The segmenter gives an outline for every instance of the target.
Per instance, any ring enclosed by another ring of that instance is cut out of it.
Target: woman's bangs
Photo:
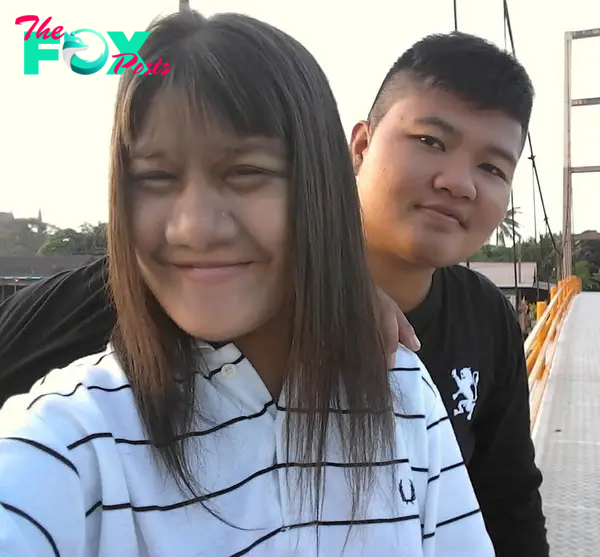
[[[172,69],[167,75],[133,75],[130,84],[129,107],[123,107],[122,136],[126,148],[130,153],[148,117],[167,123],[160,132],[172,135],[173,144],[193,140],[192,134],[199,129],[210,130],[242,136],[262,136],[280,139],[286,143],[290,136],[288,111],[282,101],[282,93],[277,79],[265,79],[265,71],[256,71],[257,62],[247,53],[241,57],[240,48],[225,48],[221,43],[217,53],[202,44],[193,47],[170,53],[170,59],[175,55],[179,54],[171,65]]]

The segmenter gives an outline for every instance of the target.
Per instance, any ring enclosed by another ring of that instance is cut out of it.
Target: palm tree
[[[514,225],[515,236],[515,240],[518,241],[522,238],[519,231],[520,225],[516,219],[516,217],[520,212],[520,208],[516,207],[513,214],[513,209],[508,209],[502,221],[496,230],[496,245],[506,246],[506,239],[508,238],[512,239],[513,235],[513,227]]]
[[[179,0],[179,11],[186,11],[191,9],[189,0]]]

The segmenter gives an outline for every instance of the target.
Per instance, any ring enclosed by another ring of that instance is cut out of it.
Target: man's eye
[[[507,177],[505,173],[500,169],[496,166],[488,163],[484,163],[479,165],[480,168],[485,171],[492,175],[496,176],[505,181],[507,181]]]
[[[416,135],[412,137],[418,141],[425,146],[435,148],[444,151],[446,150],[444,143],[440,140],[432,136],[426,135]]]

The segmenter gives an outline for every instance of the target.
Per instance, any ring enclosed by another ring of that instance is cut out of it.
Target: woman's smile
[[[210,283],[237,278],[247,273],[252,268],[253,262],[226,263],[216,262],[198,262],[187,264],[174,264],[173,268],[187,279],[203,283],[207,282]]]

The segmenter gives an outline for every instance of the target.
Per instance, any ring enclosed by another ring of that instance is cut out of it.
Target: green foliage
[[[545,282],[554,282],[557,278],[557,271],[559,262],[549,235],[545,234],[539,237],[537,243],[532,237],[517,244],[517,258],[522,261],[530,261],[537,262],[539,271],[539,280]],[[574,263],[573,272],[582,279],[582,289],[590,291],[600,291],[600,240],[579,240],[574,243],[573,250],[573,259]],[[514,257],[513,248],[500,245],[485,244],[470,260],[474,262],[512,262]],[[555,241],[560,250],[562,246],[562,234],[555,235]]]
[[[102,222],[94,226],[86,223],[76,230],[70,228],[66,229],[61,229],[52,234],[47,235],[43,244],[39,249],[38,254],[43,255],[80,255],[85,254],[96,255],[100,255],[106,252],[106,225]]]
[[[517,242],[521,240],[520,225],[516,219],[520,212],[520,208],[516,207],[513,210],[508,208],[503,220],[498,227],[495,234],[496,238],[496,246],[506,246],[506,240],[509,239],[512,244],[513,234],[513,226],[514,228],[514,235]]]
[[[582,290],[587,291],[600,291],[600,271],[593,271],[594,265],[590,262],[585,260],[575,261],[574,269],[574,273],[581,278],[582,284]]]
[[[100,223],[93,225],[86,223],[77,230],[71,229],[60,229],[36,219],[14,219],[0,223],[0,256],[62,255],[101,255],[105,253],[107,248],[106,235],[106,223]]]
[[[539,275],[539,280],[546,282],[555,281],[557,276],[557,265],[558,261],[549,235],[542,235],[536,242],[532,237],[517,244],[517,259],[523,261],[532,261],[538,263]],[[501,245],[497,245],[485,244],[471,259],[471,261],[478,262],[512,262],[514,258],[514,251],[512,246],[508,247]],[[562,242],[562,238],[560,234],[555,236],[556,245],[560,247]]]
[[[574,267],[574,273],[582,279],[582,289],[585,291],[600,291],[600,241],[596,240],[578,240],[575,244],[573,249]]]
[[[41,222],[36,219],[29,218],[27,219],[16,219],[6,222],[0,223],[0,255],[4,256],[9,255],[31,255],[36,253],[44,243],[49,227],[46,223]]]

